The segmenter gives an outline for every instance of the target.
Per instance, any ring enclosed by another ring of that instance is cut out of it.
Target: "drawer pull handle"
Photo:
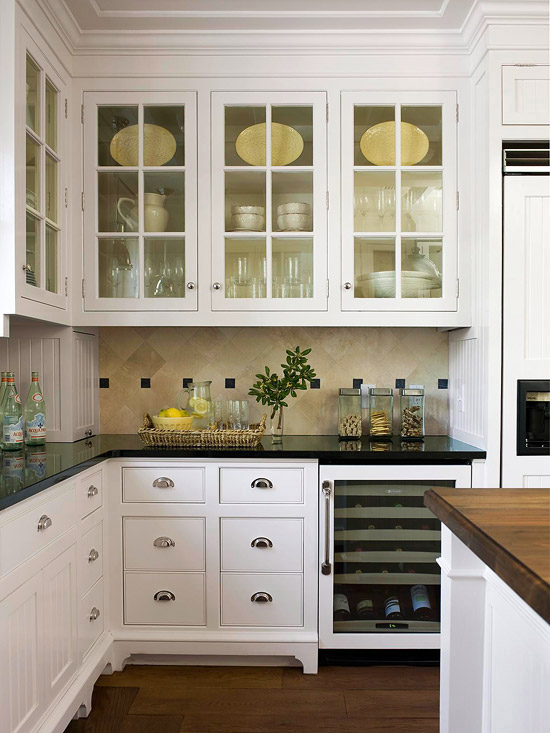
[[[251,602],[261,603],[272,602],[273,600],[272,596],[266,592],[255,592],[251,597]]]
[[[37,527],[37,532],[43,531],[52,526],[52,522],[51,518],[46,515],[42,515],[39,520]]]
[[[172,479],[168,477],[159,477],[153,481],[153,487],[158,488],[173,488],[175,485]]]
[[[175,596],[172,592],[165,590],[161,590],[154,594],[154,601],[175,601]]]
[[[256,548],[272,548],[273,544],[271,540],[267,538],[263,537],[258,537],[251,541],[251,547]]]
[[[97,487],[93,485],[91,485],[88,489],[87,494],[88,498],[93,498],[93,497],[98,495],[99,491]]]
[[[88,562],[90,563],[96,561],[99,557],[99,552],[95,549],[91,549],[88,556]]]
[[[94,621],[98,619],[100,615],[100,611],[97,607],[93,607],[90,613],[89,618],[90,622]]]
[[[161,536],[155,539],[153,543],[155,547],[165,548],[170,547],[175,547],[175,541],[168,537]]]
[[[267,478],[255,478],[251,484],[251,488],[268,489],[273,489],[273,483]]]

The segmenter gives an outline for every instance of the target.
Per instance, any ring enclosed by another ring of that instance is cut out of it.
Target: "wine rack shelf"
[[[335,574],[334,581],[336,585],[407,585],[409,586],[417,584],[430,585],[441,585],[440,574],[416,573],[362,573]]]
[[[436,530],[413,530],[409,529],[401,530],[394,529],[376,530],[361,529],[359,530],[338,530],[334,532],[334,541],[383,540],[393,541],[398,540],[403,541],[407,540],[428,541],[440,541],[441,537],[441,532]]]
[[[402,632],[416,632],[421,633],[432,632],[440,632],[440,623],[435,621],[400,620],[390,621],[382,618],[375,620],[361,620],[339,621],[334,621],[334,631],[337,633],[356,633],[379,632],[397,633]]]

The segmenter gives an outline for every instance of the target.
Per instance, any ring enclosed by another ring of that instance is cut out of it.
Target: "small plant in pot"
[[[282,440],[284,419],[282,410],[289,405],[286,401],[288,396],[295,397],[298,390],[306,390],[308,384],[316,377],[316,373],[308,363],[307,356],[311,353],[311,348],[301,351],[298,345],[295,350],[286,350],[286,363],[282,363],[283,375],[281,376],[271,371],[269,367],[265,366],[265,373],[256,374],[258,381],[253,384],[248,394],[255,397],[256,401],[271,407],[270,419],[271,423],[271,433],[273,442],[279,444]]]

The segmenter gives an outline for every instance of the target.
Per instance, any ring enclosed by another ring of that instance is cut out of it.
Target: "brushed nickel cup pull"
[[[52,526],[52,522],[51,518],[46,515],[42,515],[39,520],[37,527],[37,532],[43,531]]]
[[[90,622],[94,621],[98,619],[100,615],[100,611],[97,607],[93,607],[91,611],[90,612],[89,618]]]
[[[254,539],[251,543],[251,547],[256,548],[272,548],[273,544],[271,540],[267,538],[263,537],[259,537]]]
[[[332,489],[330,481],[326,480],[322,482],[322,490],[325,501],[325,535],[324,539],[325,545],[325,559],[321,566],[322,575],[331,575],[330,550],[330,511],[331,493]]]
[[[251,488],[268,489],[273,489],[273,483],[269,479],[265,478],[255,478],[251,484]]]
[[[266,592],[255,592],[251,597],[251,602],[261,603],[272,602],[273,600],[272,596]]]
[[[168,477],[159,477],[153,481],[153,487],[158,488],[173,488],[175,485],[172,479]]]
[[[168,537],[161,536],[154,540],[153,545],[160,548],[175,547],[175,541]]]
[[[344,285],[344,289],[347,290],[351,290],[352,288],[352,283],[350,282],[345,282]]]
[[[99,491],[97,487],[93,485],[91,485],[88,489],[87,494],[88,498],[92,498],[98,495]]]
[[[91,549],[88,556],[88,562],[90,563],[96,561],[99,557],[99,552],[95,549]]]
[[[154,593],[154,601],[175,601],[175,595],[171,592],[166,590],[162,590]]]

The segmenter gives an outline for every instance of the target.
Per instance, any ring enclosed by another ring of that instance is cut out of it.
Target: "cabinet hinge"
[[[459,295],[459,279],[457,279],[456,282],[456,296],[458,299]]]
[[[68,102],[67,98],[65,98],[64,103],[64,114],[66,120],[68,116]]]
[[[81,284],[81,291],[82,297],[84,300],[85,296],[85,281],[86,280],[82,279]]]
[[[326,122],[330,121],[329,120],[329,105],[330,104],[326,103]]]
[[[81,208],[83,212],[85,209],[85,195],[83,191],[81,194]]]
[[[459,105],[457,102],[456,107],[456,121],[458,124],[459,120]]]
[[[81,104],[81,122],[83,125],[84,121],[84,104]]]
[[[326,296],[328,299],[329,295],[329,279],[327,279],[326,282]]]
[[[458,190],[456,193],[456,209],[459,210],[460,206],[460,196]]]
[[[327,191],[326,194],[326,207],[328,211],[330,204],[330,202],[329,191]]]
[[[65,295],[67,298],[68,294],[68,278],[69,277],[65,276],[65,284],[64,282]]]
[[[64,191],[64,203],[66,209],[68,206],[68,188],[65,188]]]

